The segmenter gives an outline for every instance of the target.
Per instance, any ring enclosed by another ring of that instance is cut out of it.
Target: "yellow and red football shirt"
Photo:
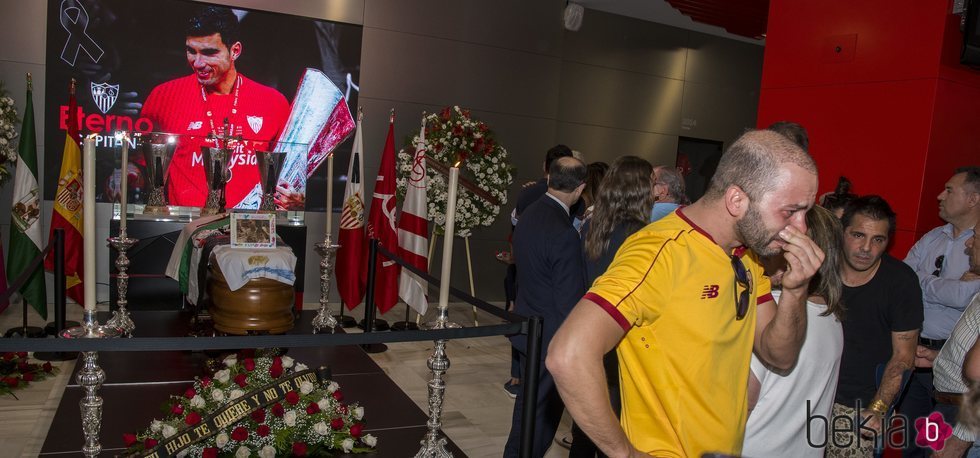
[[[747,413],[746,389],[756,321],[756,305],[771,300],[770,285],[756,254],[739,248],[733,254],[740,256],[751,278],[753,300],[744,319],[736,320],[736,298],[744,288],[737,287],[730,256],[705,233],[684,217],[682,209],[633,234],[619,250],[606,273],[597,279],[586,297],[607,311],[627,332],[617,349],[620,365],[622,408],[621,423],[631,442],[640,450],[655,456],[699,456],[705,452],[740,453]]]

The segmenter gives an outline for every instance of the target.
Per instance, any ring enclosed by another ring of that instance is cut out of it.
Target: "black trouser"
[[[535,424],[532,452],[532,457],[542,457],[547,451],[554,437],[561,419],[564,407],[553,378],[542,360],[538,374],[538,392],[536,401]],[[518,393],[514,406],[511,429],[506,444],[503,456],[507,458],[518,457],[523,414],[524,389],[520,389]],[[521,367],[525,367],[527,357],[525,353],[519,352]],[[526,377],[531,375],[525,373]],[[527,380],[522,380],[523,384]]]

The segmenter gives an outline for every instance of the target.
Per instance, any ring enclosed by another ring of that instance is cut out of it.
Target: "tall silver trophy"
[[[230,149],[202,146],[204,170],[208,188],[208,195],[204,207],[202,208],[201,215],[212,215],[225,212],[226,201],[225,198],[225,188],[230,178],[229,162],[232,155]]]
[[[262,195],[259,210],[266,211],[276,211],[276,206],[274,196],[276,192],[276,188],[287,154],[282,152],[255,151]]]
[[[165,187],[170,164],[177,144],[170,136],[154,135],[144,135],[139,138],[147,169],[147,186],[149,190],[144,210],[145,214],[165,215],[169,213],[167,200],[165,194]]]

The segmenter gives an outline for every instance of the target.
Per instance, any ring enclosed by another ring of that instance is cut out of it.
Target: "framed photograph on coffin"
[[[256,249],[276,247],[276,214],[272,212],[232,212],[230,216],[231,246],[238,248],[251,248]]]

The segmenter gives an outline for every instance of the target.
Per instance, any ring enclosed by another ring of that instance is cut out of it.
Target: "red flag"
[[[75,81],[71,81],[67,125],[68,127],[50,227],[49,239],[53,235],[56,228],[65,228],[65,271],[67,278],[67,296],[79,304],[83,304],[83,288],[82,283],[83,273],[82,194],[83,190],[82,179],[80,138],[77,116],[77,104],[75,96]],[[45,270],[54,271],[54,252],[50,251],[44,262]]]
[[[6,291],[8,285],[7,282],[7,278],[5,269],[5,265],[3,253],[2,241],[0,241],[0,291]],[[2,301],[0,301],[0,312],[2,312],[6,309],[9,304],[9,299],[5,299]]]
[[[391,252],[398,253],[398,244],[395,222],[396,192],[396,180],[393,115],[392,115],[377,177],[367,227],[368,238],[378,239],[380,245]],[[382,314],[387,313],[398,301],[398,281],[400,266],[379,253],[376,263],[375,303]]]
[[[351,311],[362,301],[365,292],[365,286],[362,273],[365,268],[365,237],[363,188],[361,181],[363,174],[363,147],[361,131],[361,120],[358,119],[354,143],[348,170],[338,238],[340,247],[337,252],[336,269],[337,290],[342,300]]]
[[[401,213],[398,222],[399,255],[412,266],[423,271],[428,271],[427,246],[428,223],[425,148],[425,118],[423,117],[421,128],[412,162],[411,174],[407,181],[406,192]],[[428,303],[426,295],[427,282],[407,269],[403,269],[399,281],[399,297],[421,315],[426,313]]]

